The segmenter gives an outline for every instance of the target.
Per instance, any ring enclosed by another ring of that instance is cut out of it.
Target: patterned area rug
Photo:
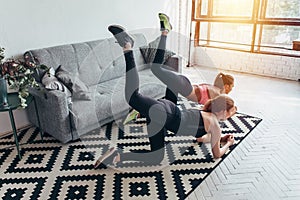
[[[244,114],[238,113],[222,124],[223,134],[233,133],[236,141],[226,155],[219,159],[212,159],[210,144],[196,144],[193,137],[179,137],[169,133],[166,139],[169,143],[165,149],[166,153],[165,159],[160,166],[147,166],[129,163],[115,168],[108,166],[102,166],[98,169],[93,169],[93,165],[96,159],[111,147],[116,145],[123,151],[142,149],[148,149],[148,143],[144,118],[137,122],[129,124],[124,127],[121,121],[114,122],[93,131],[77,141],[63,145],[50,136],[45,134],[43,143],[40,139],[38,131],[34,128],[27,129],[19,133],[19,139],[22,144],[21,148],[22,160],[18,158],[12,134],[0,139],[0,199],[7,199],[106,199],[150,199],[185,199],[216,167],[259,123],[261,119]],[[198,106],[182,99],[179,108],[184,109]],[[175,160],[169,164],[168,160]]]

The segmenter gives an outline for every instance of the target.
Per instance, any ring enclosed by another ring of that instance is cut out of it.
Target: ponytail
[[[233,106],[234,108],[234,101],[229,96],[221,94],[213,99],[210,99],[204,104],[203,111],[215,113],[219,112],[223,110],[229,111]]]
[[[230,85],[234,83],[234,79],[233,76],[229,75],[230,74],[225,74],[220,72],[216,77],[214,82],[214,86],[219,87],[217,88],[223,89],[224,87],[224,85]]]

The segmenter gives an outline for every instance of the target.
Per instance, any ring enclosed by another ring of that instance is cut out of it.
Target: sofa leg
[[[71,118],[71,114],[69,111],[69,117],[68,115],[70,128],[71,133],[72,141],[74,141],[73,131]]]

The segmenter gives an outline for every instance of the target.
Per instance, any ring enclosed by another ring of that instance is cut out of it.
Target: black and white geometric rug
[[[44,142],[40,141],[39,133],[34,127],[20,132],[18,137],[22,144],[21,148],[22,160],[18,158],[12,134],[0,139],[0,199],[73,199],[123,199],[127,200],[134,199],[152,200],[157,199],[185,199],[216,167],[259,123],[261,119],[244,114],[238,113],[222,124],[222,132],[234,134],[236,142],[221,159],[212,159],[210,144],[196,144],[193,137],[186,137],[174,136],[171,132],[165,139],[169,142],[166,148],[166,155],[163,163],[168,163],[168,159],[175,162],[158,166],[150,166],[125,164],[116,168],[102,166],[98,169],[93,169],[93,165],[98,156],[104,153],[112,146],[118,146],[123,152],[140,149],[148,149],[148,143],[145,123],[142,119],[136,123],[132,123],[123,127],[121,122],[114,122],[93,131],[77,141],[66,144],[61,144],[49,135],[45,135]],[[185,100],[181,100],[180,105],[181,109],[196,107],[198,105]]]

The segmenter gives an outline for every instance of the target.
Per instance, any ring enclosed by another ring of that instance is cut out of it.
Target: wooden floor
[[[262,118],[263,120],[237,147],[201,184],[193,193],[189,195],[188,200],[236,199],[259,200],[264,199],[268,200],[285,199],[300,199],[300,82],[294,81],[284,80],[240,73],[226,72],[234,75],[235,81],[235,87],[230,95],[235,101],[238,107],[238,112],[244,113]],[[207,82],[212,83],[215,75],[220,71],[199,67],[183,68],[183,74],[187,75],[193,83]]]

